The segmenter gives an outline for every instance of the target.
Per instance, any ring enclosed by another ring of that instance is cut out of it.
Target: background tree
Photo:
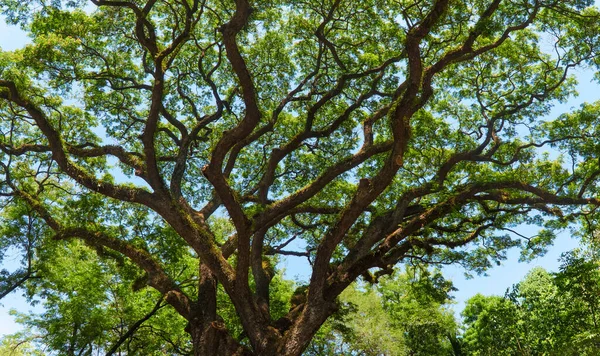
[[[560,272],[550,273],[539,267],[534,269],[503,298],[495,296],[489,297],[478,295],[468,300],[463,314],[466,329],[464,334],[465,350],[470,355],[537,355],[541,354],[572,355],[595,355],[600,346],[596,310],[600,285],[600,273],[598,260],[584,255],[577,251],[563,254]]]
[[[190,355],[191,348],[188,336],[184,331],[187,322],[171,308],[165,308],[166,304],[160,294],[150,289],[134,290],[137,278],[143,277],[131,265],[121,261],[124,265],[118,266],[115,260],[104,258],[99,258],[94,251],[77,241],[66,245],[59,244],[47,249],[41,258],[37,269],[44,277],[28,285],[27,293],[33,298],[40,298],[45,312],[38,314],[17,314],[17,320],[26,326],[28,331],[21,334],[24,340],[29,339],[32,344],[39,345],[38,349],[65,355],[93,355],[97,354],[116,355],[120,352],[135,355]]]
[[[510,300],[497,296],[485,296],[478,294],[468,300],[462,314],[466,329],[463,336],[465,354],[470,355],[526,355],[530,354],[529,344],[523,342],[526,337],[523,330],[525,322],[517,307]]]
[[[451,300],[449,292],[453,290],[451,283],[443,279],[439,272],[432,273],[421,267],[410,267],[403,273],[396,273],[392,276],[385,277],[376,285],[365,284],[360,286],[352,285],[341,294],[339,299],[341,312],[334,316],[323,325],[307,349],[305,355],[338,355],[342,354],[359,355],[430,355],[453,355],[452,341],[458,338],[458,326],[451,311],[447,309]]]
[[[93,0],[83,11],[84,1],[0,1],[0,11],[31,34],[32,44],[18,51],[0,53],[0,165],[4,176],[0,188],[4,216],[12,216],[17,231],[27,231],[26,222],[36,227],[32,247],[25,249],[24,269],[39,277],[35,262],[61,244],[76,249],[75,239],[116,260],[124,260],[144,278],[114,282],[152,287],[185,321],[195,355],[301,354],[324,322],[338,310],[337,297],[359,276],[374,283],[400,262],[412,259],[427,263],[461,263],[478,272],[503,259],[506,248],[522,245],[527,255],[541,252],[553,239],[552,231],[580,218],[591,228],[596,219],[598,162],[598,105],[593,104],[555,120],[542,120],[554,102],[566,100],[573,92],[572,68],[596,65],[600,21],[591,1],[520,0],[418,1],[283,1]],[[313,270],[308,284],[283,304],[271,294],[278,255],[306,256]],[[543,233],[531,239],[509,233],[522,222],[546,227]],[[233,305],[241,333],[224,321],[225,305]],[[550,145],[569,159],[542,154],[540,148]],[[18,276],[6,273],[4,285],[21,285]],[[16,246],[15,234],[7,233],[1,246]],[[231,222],[225,230],[220,218]]]
[[[2,341],[0,344],[0,351],[3,355],[12,356],[40,356],[44,355],[38,350],[31,346],[31,344],[18,339],[16,336],[11,336],[7,337],[3,337]]]

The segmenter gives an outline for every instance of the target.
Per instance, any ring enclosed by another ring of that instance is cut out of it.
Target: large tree
[[[186,321],[195,355],[300,355],[320,327],[338,308],[336,297],[359,276],[372,283],[408,258],[428,263],[461,263],[478,271],[502,259],[505,249],[521,244],[526,255],[538,254],[552,239],[552,230],[578,219],[593,226],[598,188],[598,105],[586,105],[574,113],[554,119],[545,118],[554,102],[566,100],[574,91],[573,68],[594,65],[600,44],[600,14],[587,0],[285,1],[148,0],[30,1],[1,0],[0,11],[29,32],[33,43],[18,51],[0,53],[0,161],[3,216],[12,220],[3,237],[2,248],[24,248],[24,267],[12,275],[4,272],[2,281],[9,289],[42,275],[35,268],[36,257],[78,238],[102,255],[140,270],[135,286],[150,285]],[[308,284],[295,292],[285,316],[273,311],[271,288],[279,255],[305,256],[313,270]],[[237,334],[222,321],[223,304],[232,304],[243,330]],[[535,238],[508,233],[521,223],[543,225],[544,230]],[[128,278],[116,278],[110,282],[127,283]]]

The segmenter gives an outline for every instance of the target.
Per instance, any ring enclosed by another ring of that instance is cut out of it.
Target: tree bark
[[[219,321],[213,321],[206,323],[198,323],[190,322],[189,330],[193,343],[194,356],[249,356],[254,354],[250,350],[233,339],[226,328],[224,323]]]
[[[217,314],[217,282],[215,276],[205,264],[201,262],[199,270],[200,278],[198,297],[198,301],[192,309],[192,314],[188,326],[188,331],[192,339],[194,354],[196,356],[214,356],[237,355],[252,355],[253,353],[246,347],[237,342],[230,334],[226,327]]]

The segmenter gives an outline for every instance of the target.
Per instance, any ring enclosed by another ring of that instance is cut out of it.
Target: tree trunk
[[[250,350],[233,339],[223,323],[218,321],[214,321],[207,323],[198,323],[198,325],[194,325],[190,322],[190,332],[193,342],[194,356],[247,356],[254,355]]]
[[[269,337],[265,339],[252,350],[248,347],[241,344],[231,336],[224,323],[220,320],[204,321],[200,318],[195,318],[189,323],[187,331],[190,333],[193,342],[194,356],[231,356],[235,355],[252,356],[300,356],[304,351],[321,324],[326,318],[329,313],[320,313],[317,322],[310,322],[311,327],[306,326],[298,328],[298,325],[287,332],[284,337]],[[270,328],[263,334],[277,333],[276,328]]]
[[[267,356],[300,356],[304,351],[322,324],[338,307],[334,301],[323,300],[309,311],[303,312],[305,302],[295,306],[286,317],[272,324],[263,320],[251,320],[261,325],[253,325],[245,330],[247,338],[252,347],[243,345],[235,338],[231,334],[222,320],[217,313],[217,282],[216,278],[205,264],[201,263],[198,296],[198,301],[192,306],[191,315],[187,317],[189,323],[186,330],[192,337],[194,356],[221,356],[244,355]],[[258,313],[257,318],[268,317],[268,309],[265,315]],[[240,295],[229,296],[235,304],[235,298],[240,298]]]
[[[329,316],[330,316],[339,308],[335,302],[322,300],[322,303],[317,304],[309,310],[304,311],[287,331],[278,346],[276,355],[299,356],[305,351],[316,333]]]
[[[200,278],[198,297],[198,301],[192,309],[192,316],[189,322],[187,330],[191,336],[193,344],[194,355],[199,356],[252,355],[252,352],[247,348],[239,344],[229,333],[224,323],[220,321],[216,311],[217,282],[214,276],[206,265],[201,262],[199,270]]]

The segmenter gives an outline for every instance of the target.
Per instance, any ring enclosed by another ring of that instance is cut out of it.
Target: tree
[[[107,258],[126,261],[139,270],[138,284],[150,285],[186,322],[195,355],[273,354],[300,355],[324,322],[339,309],[336,298],[359,276],[373,283],[408,258],[429,263],[460,263],[478,272],[503,259],[505,249],[521,244],[526,254],[540,253],[552,240],[552,231],[580,218],[593,226],[597,197],[598,105],[594,103],[554,120],[543,120],[554,102],[566,100],[574,91],[573,68],[595,65],[599,41],[599,13],[590,0],[448,1],[296,1],[94,0],[86,7],[83,1],[2,1],[0,11],[30,33],[33,43],[20,50],[0,53],[1,185],[3,216],[15,216],[13,231],[27,231],[27,220],[36,228],[22,268],[37,278],[35,261],[57,244],[80,240]],[[309,283],[292,296],[284,316],[276,310],[271,292],[278,256],[306,256],[313,270]],[[538,236],[531,238],[509,233],[522,222],[545,227]],[[233,305],[242,330],[237,334],[222,318],[223,304]],[[567,154],[570,161],[540,152],[547,145]],[[6,284],[16,286],[28,284],[5,272]],[[9,235],[4,233],[2,247],[20,246]]]
[[[523,280],[512,288],[505,297],[478,295],[468,300],[463,314],[466,328],[464,333],[465,349],[469,355],[596,355],[600,346],[596,311],[600,286],[600,272],[597,258],[591,258],[576,251],[563,254],[560,272],[550,273],[539,267],[532,269]]]
[[[2,343],[0,343],[0,350],[3,355],[12,356],[42,356],[42,354],[32,348],[29,344],[16,341],[11,337],[3,338]]]
[[[520,321],[517,309],[509,300],[496,296],[485,296],[478,294],[468,300],[462,313],[466,329],[463,338],[467,355],[525,355],[529,353],[522,352],[521,339],[522,335],[518,322]]]
[[[136,290],[132,287],[140,277],[136,268],[129,263],[98,257],[94,250],[76,240],[68,244],[55,244],[44,252],[36,266],[39,274],[44,276],[28,284],[27,293],[31,298],[41,298],[44,308],[44,313],[17,313],[17,320],[26,326],[26,330],[16,335],[21,341],[37,346],[37,350],[47,350],[48,354],[55,352],[62,355],[117,355],[121,352],[133,355],[189,355],[191,349],[188,338],[184,330],[186,325],[185,319],[169,308],[158,292],[148,289]]]
[[[339,299],[341,304],[340,312],[328,320],[321,328],[304,354],[317,356],[346,354],[351,355],[392,355],[397,356],[406,355],[417,356],[452,355],[452,342],[458,338],[458,327],[453,315],[447,308],[451,298],[448,293],[454,289],[451,283],[443,279],[439,272],[432,273],[421,267],[407,268],[406,272],[384,277],[378,285],[352,285],[342,293]]]
[[[586,355],[594,355],[600,347],[600,331],[598,315],[598,309],[600,301],[597,296],[600,292],[600,261],[597,256],[591,256],[576,250],[563,254],[561,266],[559,272],[554,275],[554,282],[566,306],[561,314],[565,320],[560,325],[566,330],[562,334],[561,342],[564,348],[573,354]]]

